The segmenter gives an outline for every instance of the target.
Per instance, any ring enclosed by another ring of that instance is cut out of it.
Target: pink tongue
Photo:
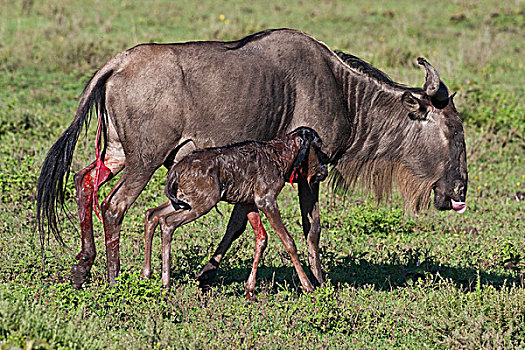
[[[466,208],[467,207],[465,202],[457,202],[453,200],[451,200],[452,204],[452,208],[458,213],[460,214],[464,212],[465,212]]]

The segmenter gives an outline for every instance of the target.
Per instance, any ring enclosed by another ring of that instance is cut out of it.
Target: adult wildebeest
[[[96,145],[96,160],[75,175],[82,242],[82,248],[72,269],[72,279],[77,288],[83,283],[95,259],[92,219],[93,197],[100,185],[123,169],[119,182],[100,205],[105,235],[108,275],[111,284],[119,273],[119,237],[123,217],[156,170],[172,155],[183,155],[196,148],[219,146],[247,140],[269,140],[303,125],[317,131],[323,141],[323,150],[346,183],[352,185],[358,177],[380,197],[390,192],[392,180],[396,178],[407,208],[417,211],[427,206],[433,189],[435,207],[440,210],[463,210],[467,187],[466,154],[461,120],[436,70],[423,59],[418,59],[427,72],[423,89],[406,87],[394,82],[383,73],[356,57],[334,52],[323,43],[299,31],[282,29],[260,32],[234,42],[192,42],[176,44],[144,44],[117,54],[95,73],[87,85],[72,123],[50,150],[43,164],[37,190],[37,218],[41,233],[47,228],[59,238],[56,207],[64,201],[64,189],[76,142],[94,104],[99,124]],[[302,180],[298,185],[303,227],[307,242],[309,265],[317,283],[323,282],[318,249],[320,230],[317,184],[311,187]],[[198,276],[202,282],[213,278],[219,263],[232,241],[244,231],[247,221],[243,208],[236,204],[224,237],[214,255]]]
[[[142,277],[151,278],[151,248],[153,235],[156,227],[160,223],[162,235],[162,284],[169,287],[170,281],[170,256],[172,235],[175,229],[192,221],[207,213],[220,201],[242,205],[255,234],[255,252],[252,270],[246,284],[246,298],[253,301],[258,262],[265,249],[268,236],[260,220],[259,210],[263,212],[282,241],[294,265],[304,290],[311,292],[314,288],[301,266],[294,241],[283,224],[277,202],[277,198],[287,180],[291,182],[301,177],[311,185],[323,180],[327,177],[328,173],[325,155],[321,152],[322,142],[316,132],[309,128],[301,127],[283,137],[266,142],[245,142],[223,147],[208,148],[194,151],[172,166],[168,173],[166,184],[166,194],[170,200],[163,204],[146,212],[145,229],[145,255]]]

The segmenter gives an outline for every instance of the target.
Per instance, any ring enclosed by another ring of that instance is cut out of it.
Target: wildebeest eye
[[[412,120],[427,120],[428,116],[428,112],[426,112],[423,114],[422,115],[415,113],[410,112],[408,115],[408,117]]]
[[[411,113],[409,113],[408,116],[411,120],[418,120],[418,118],[415,114]]]

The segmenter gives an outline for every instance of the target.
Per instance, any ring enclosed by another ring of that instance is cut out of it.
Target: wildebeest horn
[[[425,80],[424,89],[427,95],[432,97],[439,101],[448,101],[448,90],[444,83],[440,79],[439,75],[437,71],[425,58],[419,57],[417,60],[419,64],[424,66],[426,70],[426,76]]]

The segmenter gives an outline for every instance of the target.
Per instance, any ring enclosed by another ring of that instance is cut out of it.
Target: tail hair
[[[107,141],[107,112],[105,104],[105,92],[104,83],[114,71],[108,70],[101,75],[97,71],[85,87],[82,99],[72,122],[63,134],[50,149],[42,165],[37,187],[36,204],[36,216],[42,249],[43,250],[47,236],[52,233],[60,244],[65,245],[58,228],[59,224],[58,208],[61,207],[62,211],[67,212],[64,206],[66,184],[70,174],[70,169],[76,144],[79,138],[81,131],[84,125],[87,132],[91,118],[93,106],[95,106],[97,117],[101,120],[104,139],[104,148],[101,154],[104,154]]]

